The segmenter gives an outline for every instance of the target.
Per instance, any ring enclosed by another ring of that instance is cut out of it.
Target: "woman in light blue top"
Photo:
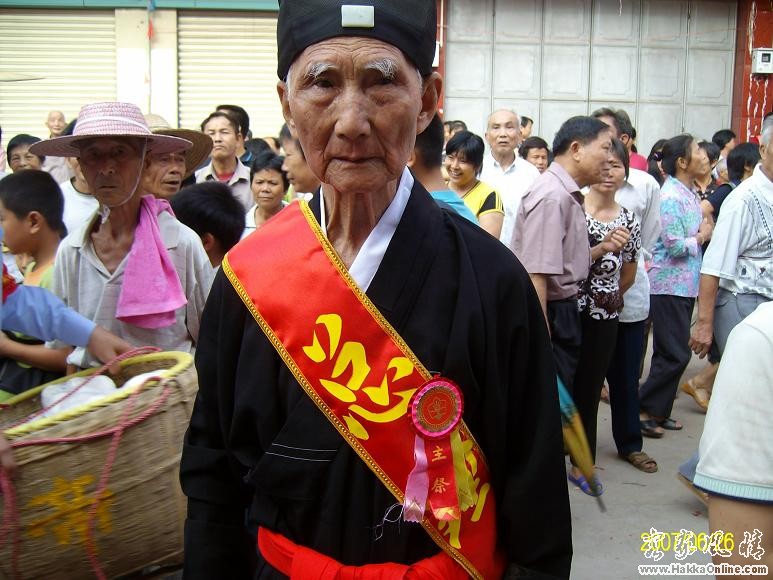
[[[654,248],[652,264],[649,274],[651,299],[650,316],[653,326],[653,354],[649,376],[640,390],[640,415],[642,434],[649,437],[662,437],[664,429],[679,430],[683,425],[670,417],[674,399],[680,378],[690,360],[689,336],[691,316],[698,290],[702,252],[700,247],[710,239],[713,225],[702,217],[699,198],[691,189],[694,179],[700,172],[705,161],[705,153],[691,136],[686,134],[674,137],[665,143],[662,150],[662,168],[666,176],[661,189],[660,211],[661,221],[661,234]]]

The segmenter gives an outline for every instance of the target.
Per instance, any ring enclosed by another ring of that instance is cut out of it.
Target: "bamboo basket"
[[[120,374],[111,377],[119,387],[134,375],[158,370],[162,380],[151,380],[130,391],[118,390],[115,394],[47,418],[34,419],[30,422],[8,428],[41,408],[40,393],[46,385],[28,391],[6,402],[9,406],[0,411],[0,428],[11,443],[87,435],[107,430],[143,414],[148,417],[123,430],[101,499],[94,508],[97,490],[105,472],[114,435],[73,443],[46,443],[20,447],[13,452],[20,469],[14,483],[18,517],[0,546],[0,575],[7,578],[60,578],[94,578],[94,560],[89,558],[89,545],[106,577],[113,578],[133,573],[153,565],[174,565],[182,562],[183,536],[186,502],[179,485],[178,474],[184,432],[187,427],[197,389],[197,379],[192,357],[182,352],[161,352],[133,357],[121,362]],[[0,503],[4,523],[12,513]],[[89,376],[95,370],[86,370],[75,376]],[[91,517],[91,532],[86,531]]]

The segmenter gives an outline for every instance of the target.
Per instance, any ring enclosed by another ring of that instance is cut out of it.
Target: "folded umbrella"
[[[582,422],[573,400],[561,379],[557,376],[557,382],[564,443],[575,465],[586,479],[598,502],[601,510],[605,512],[605,507],[600,495],[599,481],[595,474],[595,466]]]

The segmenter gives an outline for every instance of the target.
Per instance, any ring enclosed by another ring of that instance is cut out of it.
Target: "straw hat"
[[[199,131],[187,129],[177,129],[171,128],[170,124],[161,116],[154,114],[148,114],[144,116],[150,129],[154,134],[170,136],[181,138],[191,142],[193,146],[185,152],[186,173],[184,177],[186,178],[192,174],[210,155],[213,145],[212,139],[207,135]]]
[[[29,150],[38,156],[80,157],[79,141],[96,137],[111,137],[115,138],[138,137],[146,139],[148,151],[160,154],[189,150],[193,144],[189,141],[175,136],[157,135],[151,132],[139,108],[135,104],[116,102],[104,102],[82,106],[72,135],[45,140],[35,144]]]

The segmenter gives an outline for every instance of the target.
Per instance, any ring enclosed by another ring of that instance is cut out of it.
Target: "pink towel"
[[[139,220],[125,269],[116,311],[116,319],[144,328],[153,329],[168,327],[175,323],[175,310],[187,303],[178,275],[161,238],[157,215],[164,211],[174,215],[169,203],[165,200],[160,200],[151,195],[142,196],[139,214]]]

